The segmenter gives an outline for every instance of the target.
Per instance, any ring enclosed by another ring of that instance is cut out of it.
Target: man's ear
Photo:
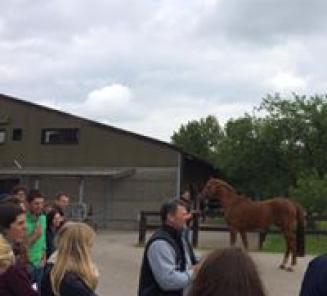
[[[168,213],[167,216],[166,220],[167,222],[171,222],[174,221],[174,215],[173,217],[172,213]]]

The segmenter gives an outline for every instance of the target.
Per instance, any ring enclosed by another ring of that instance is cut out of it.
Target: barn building
[[[151,138],[100,123],[2,94],[0,94],[0,193],[8,192],[12,186],[21,182],[30,188],[39,188],[47,198],[52,199],[58,191],[67,192],[77,202],[83,202],[93,209],[93,213],[98,225],[105,227],[128,228],[136,228],[139,210],[157,210],[162,201],[170,197],[179,196],[181,189],[190,187],[194,190],[210,176],[220,174],[210,163],[192,155],[184,152],[176,146]]]

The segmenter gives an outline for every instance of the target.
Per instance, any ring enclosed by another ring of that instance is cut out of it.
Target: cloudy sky
[[[0,92],[45,105],[167,141],[180,124],[212,114],[222,123],[252,110],[267,93],[279,92],[285,94],[296,92],[302,94],[325,93],[327,84],[327,23],[326,19],[327,1],[304,0],[129,0],[12,0],[0,2]]]

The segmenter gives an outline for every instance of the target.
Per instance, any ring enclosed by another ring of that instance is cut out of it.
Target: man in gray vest
[[[161,208],[160,212],[162,224],[160,228],[155,232],[147,243],[145,248],[140,276],[138,295],[141,296],[182,296],[184,288],[188,287],[192,279],[193,271],[197,263],[190,243],[183,234],[187,221],[191,218],[191,214],[186,209],[185,203],[177,199],[173,199],[164,203]]]

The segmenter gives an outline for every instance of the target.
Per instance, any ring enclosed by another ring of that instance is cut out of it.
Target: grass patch
[[[327,247],[327,236],[323,235],[306,235],[306,254],[310,254],[315,255],[319,254],[326,253]],[[283,253],[285,250],[285,241],[283,237],[279,234],[268,234],[264,243],[262,251],[265,252],[279,253]]]
[[[204,223],[204,224],[213,225],[225,225],[226,223],[225,219],[223,218],[225,217],[210,217],[208,218],[207,218],[205,222]],[[202,221],[201,222],[202,224]]]

